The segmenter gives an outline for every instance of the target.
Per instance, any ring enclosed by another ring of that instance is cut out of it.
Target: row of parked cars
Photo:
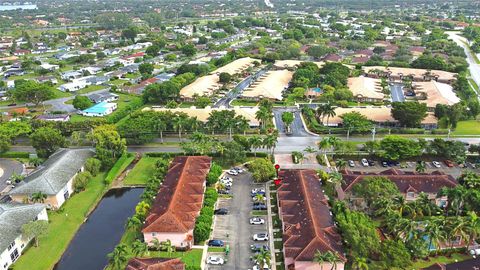
[[[268,232],[261,232],[253,235],[252,239],[255,243],[251,245],[251,250],[255,255],[263,251],[268,251],[269,249],[268,243],[269,237]],[[252,210],[267,210],[266,196],[266,192],[264,188],[253,188],[250,193],[252,200],[253,205]],[[256,256],[252,256],[251,258],[254,264],[252,270],[270,270],[270,266],[266,263],[262,266],[252,259]],[[261,217],[252,217],[249,221],[250,225],[265,225],[265,219]]]
[[[375,161],[374,161],[370,159],[362,158],[359,163],[364,167],[375,166]],[[380,162],[381,166],[384,167],[389,167],[398,166],[401,164],[397,161],[385,161],[385,160]],[[459,164],[457,165],[461,168],[465,168],[466,167],[474,169],[476,168],[475,164],[468,162],[464,163],[466,164]],[[447,167],[452,168],[450,167],[455,167],[455,163],[453,161],[449,160],[444,160],[443,162]],[[432,161],[431,163],[433,167],[437,168],[441,168],[442,167],[441,162],[437,161]],[[348,165],[352,168],[356,166],[355,161],[351,160],[348,160]]]

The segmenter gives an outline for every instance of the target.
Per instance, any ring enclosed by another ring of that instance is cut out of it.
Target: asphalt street
[[[217,208],[227,208],[230,214],[222,216],[215,216],[215,223],[212,235],[212,239],[216,239],[223,240],[230,248],[230,252],[228,256],[223,253],[210,253],[207,255],[219,255],[226,259],[226,264],[221,266],[208,265],[206,269],[235,269],[242,270],[251,269],[253,264],[249,258],[253,255],[250,250],[250,245],[254,243],[252,239],[253,234],[268,231],[265,225],[250,225],[249,220],[251,216],[252,204],[252,200],[250,195],[251,189],[260,185],[252,184],[252,178],[250,172],[245,172],[237,176],[228,176],[233,178],[233,183],[232,190],[233,198],[220,198],[218,203]],[[257,242],[263,244],[269,244],[266,242]]]
[[[285,135],[286,128],[282,120],[282,113],[287,111],[295,113],[294,114],[294,120],[292,124],[291,123],[291,128],[292,134],[287,135],[287,136],[294,137],[307,137],[314,136],[308,133],[307,133],[303,125],[303,123],[301,119],[301,113],[298,109],[290,108],[274,108],[273,112],[274,114],[274,118],[275,124],[280,134],[280,136]],[[319,137],[315,136],[314,137],[318,139],[318,138]]]
[[[0,167],[3,171],[3,175],[0,176],[0,192],[3,190],[8,186],[6,182],[11,176],[14,173],[18,174],[22,174],[22,173],[24,169],[23,164],[13,159],[10,159],[0,158]]]
[[[401,84],[395,83],[394,84],[390,86],[391,93],[391,97],[393,102],[403,102],[405,101],[405,97],[403,92],[403,88]]]

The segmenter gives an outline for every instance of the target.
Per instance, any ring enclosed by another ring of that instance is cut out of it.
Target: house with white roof
[[[31,205],[14,203],[0,203],[0,265],[1,269],[8,269],[19,257],[32,239],[26,237],[22,235],[22,226],[30,222],[38,220],[43,220],[48,221],[47,211],[45,205],[41,204],[35,204]]]

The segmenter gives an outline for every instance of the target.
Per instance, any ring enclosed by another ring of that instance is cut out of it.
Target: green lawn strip
[[[478,93],[479,91],[479,87],[475,81],[471,78],[468,79],[471,84],[476,92]]]
[[[40,247],[30,247],[19,259],[14,265],[13,269],[18,270],[39,270],[52,269],[55,264],[60,258],[77,231],[91,210],[98,202],[106,190],[106,186],[104,180],[106,173],[100,173],[88,183],[85,191],[74,195],[64,204],[60,210],[56,211],[49,211],[49,225],[47,233],[39,238]]]
[[[409,265],[408,269],[420,269],[428,267],[436,263],[447,263],[445,264],[452,263],[458,261],[463,261],[471,258],[471,256],[465,254],[455,253],[450,257],[442,256],[436,257],[432,257],[428,260],[419,260],[415,262],[410,266]]]
[[[155,171],[155,162],[161,158],[143,156],[140,160],[124,179],[124,185],[146,185],[148,181]]]
[[[231,102],[232,107],[233,106],[256,106],[258,103],[258,101],[253,101],[238,99],[236,99]]]
[[[76,93],[79,94],[83,94],[88,93],[94,91],[100,90],[105,88],[105,86],[99,85],[91,85],[87,87],[77,91]]]
[[[474,120],[468,120],[464,121],[459,121],[456,128],[453,132],[454,135],[480,135],[480,121]]]
[[[110,183],[123,172],[128,165],[135,159],[135,156],[131,153],[127,153],[123,155],[122,155],[116,162],[107,175],[105,179],[105,182]]]
[[[208,252],[224,252],[225,250],[225,248],[223,247],[208,247]]]
[[[252,216],[265,216],[267,215],[267,211],[265,210],[253,210],[251,213]]]
[[[64,92],[59,90],[55,88],[54,91],[54,97],[53,99],[68,97],[72,96],[73,95],[69,92]]]

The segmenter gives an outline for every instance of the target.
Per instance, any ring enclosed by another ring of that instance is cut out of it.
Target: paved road
[[[476,82],[477,85],[480,85],[480,65],[476,63],[474,58],[468,47],[465,43],[469,43],[467,39],[459,35],[459,32],[446,32],[448,35],[450,40],[451,39],[460,46],[464,49],[465,53],[467,56],[466,60],[469,65],[469,69],[471,74],[472,79]],[[480,100],[480,96],[479,94],[479,98]]]
[[[401,84],[395,83],[391,86],[390,86],[392,101],[395,102],[403,102],[405,101],[405,97],[403,91],[403,87]]]
[[[217,108],[221,106],[228,107],[230,107],[230,103],[235,99],[242,93],[244,89],[250,86],[252,82],[253,82],[267,71],[266,69],[262,69],[255,74],[248,77],[239,83],[235,88],[230,91],[223,97],[215,103],[213,107]]]
[[[8,159],[0,158],[0,169],[2,169],[3,173],[0,177],[0,192],[6,188],[7,186],[6,181],[10,178],[13,173],[19,174],[23,174],[22,173],[24,169],[23,164],[17,161],[12,159]]]
[[[253,264],[250,260],[251,253],[250,250],[250,245],[253,244],[252,235],[256,233],[267,232],[266,225],[249,225],[249,218],[251,217],[252,201],[250,194],[251,188],[256,187],[252,185],[252,178],[250,172],[245,172],[237,176],[233,176],[233,183],[232,190],[233,198],[229,199],[219,198],[218,208],[225,208],[229,209],[229,214],[224,216],[215,216],[215,226],[211,238],[223,240],[230,246],[230,253],[227,258],[227,263],[222,266],[213,266],[209,265],[206,269],[235,269],[242,270],[251,269]],[[215,253],[224,257],[224,253]],[[268,244],[267,242],[258,242]]]
[[[308,133],[307,133],[303,125],[303,123],[301,119],[301,112],[296,108],[274,108],[273,113],[274,111],[274,118],[275,124],[279,132],[280,136],[301,137],[314,137],[318,139],[319,138]],[[292,124],[291,123],[291,128],[292,134],[288,135],[285,134],[286,130],[286,126],[284,124],[282,120],[282,113],[287,111],[295,113],[294,114],[294,120]]]

